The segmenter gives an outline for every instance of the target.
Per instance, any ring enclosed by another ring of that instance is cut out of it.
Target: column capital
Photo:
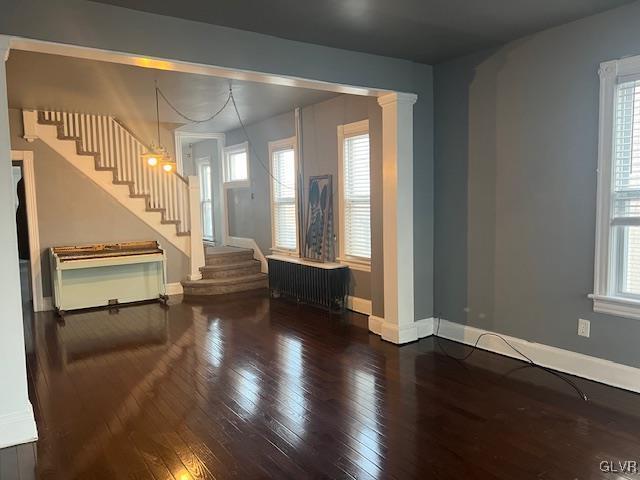
[[[4,35],[0,35],[0,58],[2,58],[5,62],[8,60],[9,56],[10,49],[11,37]]]
[[[417,100],[417,95],[412,93],[392,92],[377,97],[378,104],[382,107],[384,107],[391,104],[395,104],[399,103],[407,105],[413,105]]]

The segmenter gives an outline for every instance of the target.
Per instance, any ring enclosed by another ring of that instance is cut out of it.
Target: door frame
[[[40,241],[38,221],[38,215],[36,191],[34,167],[34,155],[33,151],[21,150],[11,150],[11,162],[18,162],[22,164],[22,174],[25,185],[25,193],[28,227],[29,240],[31,292],[33,305],[33,310],[37,312],[48,310],[43,294]]]
[[[220,243],[225,246],[228,238],[228,220],[226,202],[226,195],[223,194],[223,174],[222,163],[226,137],[224,133],[204,132],[200,133],[196,132],[183,131],[179,129],[174,132],[175,155],[178,174],[183,175],[182,140],[186,139],[201,140],[207,140],[212,139],[217,140],[219,162],[218,163],[218,172],[220,195],[220,212],[222,216],[220,238]],[[213,207],[212,202],[212,211],[215,211]]]

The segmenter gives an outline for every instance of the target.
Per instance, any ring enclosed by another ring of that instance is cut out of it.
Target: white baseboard
[[[398,328],[398,325],[386,322],[384,318],[370,315],[368,325],[371,332],[381,336],[382,339],[396,344],[403,344],[415,341],[433,334],[433,318],[419,320],[409,324],[405,324]]]
[[[166,291],[167,295],[182,295],[183,293],[183,288],[181,283],[179,282],[175,282],[177,283],[170,283],[166,284]]]
[[[538,343],[530,342],[522,339],[500,334],[504,338],[539,365],[555,370],[631,391],[640,393],[640,368],[636,368],[606,360]],[[481,334],[493,332],[444,320],[441,320],[437,336],[469,345],[473,345]],[[497,337],[487,336],[480,341],[479,348],[503,355],[522,360],[524,359]]]
[[[38,439],[37,429],[32,407],[29,402],[24,410],[0,416],[0,449],[34,441]]]
[[[372,315],[372,301],[370,300],[352,296],[347,296],[347,309],[359,313],[367,315]]]

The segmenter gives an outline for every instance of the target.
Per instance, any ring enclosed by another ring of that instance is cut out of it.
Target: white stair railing
[[[94,155],[97,170],[112,170],[115,184],[129,185],[131,197],[146,198],[147,210],[160,212],[162,216],[162,223],[175,224],[177,235],[189,235],[191,228],[189,201],[189,186],[187,181],[175,171],[167,173],[160,166],[152,167],[145,162],[141,155],[150,150],[118,120],[112,116],[76,113],[48,110],[40,110],[38,114],[38,122],[46,124],[54,124],[58,126],[60,135],[67,139],[75,139],[79,154]]]

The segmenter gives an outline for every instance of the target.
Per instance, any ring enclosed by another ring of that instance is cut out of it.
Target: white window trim
[[[615,295],[615,260],[610,246],[612,238],[611,220],[612,216],[611,208],[614,128],[614,121],[617,84],[622,82],[640,78],[640,55],[601,63],[599,71],[600,81],[599,116],[599,133],[598,156],[596,225],[594,276],[594,292],[588,296],[593,300],[593,311],[640,320],[640,300]]]
[[[270,176],[269,181],[270,208],[271,220],[271,228],[272,244],[271,251],[278,254],[300,257],[300,232],[298,204],[299,193],[298,190],[298,146],[297,136],[268,142],[269,158],[269,172]],[[274,210],[273,183],[273,155],[277,150],[294,149],[294,161],[295,179],[296,183],[294,189],[295,196],[294,203],[295,207],[296,229],[296,249],[284,249],[276,247],[275,236]]]
[[[250,186],[251,175],[250,164],[250,151],[248,142],[246,141],[239,144],[231,145],[224,148],[223,153],[223,159],[222,163],[223,169],[223,188],[245,188]],[[247,179],[238,181],[226,181],[227,176],[228,162],[227,160],[229,155],[236,153],[240,153],[245,151],[247,162]]]
[[[369,119],[343,125],[338,125],[337,129],[338,141],[338,182],[339,186],[338,190],[339,222],[339,241],[338,246],[339,250],[337,260],[353,269],[367,272],[371,272],[371,259],[351,256],[346,255],[344,243],[345,236],[344,193],[344,183],[343,179],[344,165],[344,140],[349,137],[369,133]]]

